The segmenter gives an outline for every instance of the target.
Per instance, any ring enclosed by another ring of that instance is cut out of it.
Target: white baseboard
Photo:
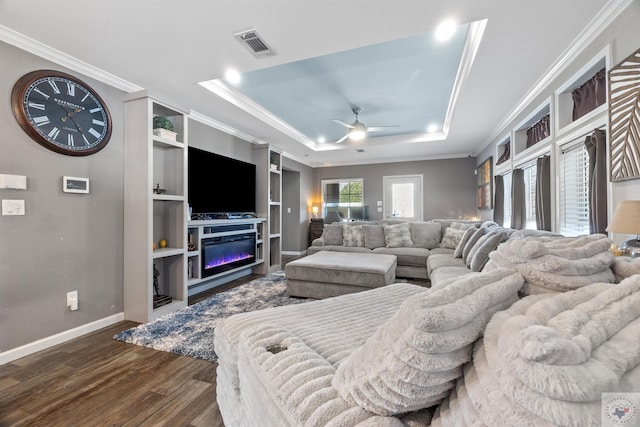
[[[4,352],[0,352],[0,366],[15,360],[46,349],[100,329],[114,324],[124,320],[124,313],[122,312],[108,317],[91,322],[80,326],[33,342]]]

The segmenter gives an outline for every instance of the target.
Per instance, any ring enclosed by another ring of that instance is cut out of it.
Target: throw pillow
[[[364,247],[364,236],[363,232],[362,225],[351,225],[343,224],[343,246],[348,247]]]
[[[478,228],[469,238],[463,249],[462,258],[466,265],[468,263],[468,258],[469,253],[475,244],[486,232],[486,228]]]
[[[476,225],[473,223],[456,222],[454,221],[448,226],[456,230],[465,230],[469,228],[476,228]]]
[[[478,250],[484,243],[489,237],[493,236],[497,233],[493,231],[489,231],[478,239],[477,241],[470,250],[468,254],[466,263],[467,267],[471,268],[471,261]]]
[[[365,247],[370,249],[374,249],[380,247],[385,247],[386,245],[384,229],[383,225],[363,225],[364,241]]]
[[[412,238],[415,247],[430,249],[437,247],[441,239],[441,226],[439,223],[425,222],[411,222],[410,225]]]
[[[357,349],[338,366],[331,384],[346,401],[354,400],[360,407],[377,414],[387,416],[399,414],[437,405],[455,386],[456,379],[462,376],[461,366],[471,360],[473,343],[480,337],[493,314],[509,307],[518,300],[518,292],[523,284],[523,277],[513,269],[500,269],[485,273],[470,273],[459,278],[444,288],[424,291],[407,298],[393,316],[384,323]]]
[[[465,230],[458,244],[455,249],[453,256],[455,258],[462,258],[462,255],[464,247],[469,239],[473,234],[476,230],[474,226]]]
[[[484,240],[481,244],[480,239],[477,245],[478,247],[475,251],[470,263],[470,267],[471,271],[476,272],[482,271],[482,269],[489,259],[489,254],[497,248],[499,244],[505,240],[505,232],[493,232],[483,236]]]
[[[440,247],[445,248],[456,249],[458,244],[465,232],[465,230],[459,230],[449,227],[445,231],[444,235],[440,244]]]
[[[386,247],[413,247],[413,241],[411,235],[411,231],[410,224],[407,222],[391,225],[385,225],[384,227]]]
[[[343,229],[342,224],[329,224],[324,226],[324,235],[323,233],[325,244],[326,246],[332,245],[341,246],[343,242]]]

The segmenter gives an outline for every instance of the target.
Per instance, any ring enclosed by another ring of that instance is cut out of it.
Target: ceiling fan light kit
[[[347,138],[353,141],[357,141],[361,140],[365,138],[368,132],[382,131],[388,128],[397,127],[399,125],[389,126],[375,127],[371,127],[367,128],[363,123],[359,122],[358,116],[361,111],[359,107],[353,105],[352,111],[355,115],[355,120],[352,124],[348,124],[340,120],[334,119],[333,121],[349,129],[348,133],[338,140],[337,139],[336,143],[340,143],[347,139]]]

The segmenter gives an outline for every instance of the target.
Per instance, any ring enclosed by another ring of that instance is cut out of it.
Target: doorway
[[[383,218],[387,219],[411,221],[423,221],[423,206],[422,193],[423,175],[383,176],[383,185],[384,189],[383,198],[384,211]]]

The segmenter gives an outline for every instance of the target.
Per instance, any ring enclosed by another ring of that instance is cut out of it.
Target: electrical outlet
[[[70,309],[72,311],[78,310],[78,291],[76,290],[67,293],[67,305]]]

